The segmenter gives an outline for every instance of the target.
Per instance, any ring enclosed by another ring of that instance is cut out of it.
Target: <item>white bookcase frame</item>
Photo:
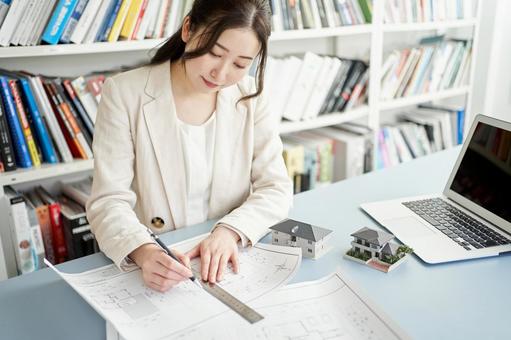
[[[296,122],[282,122],[280,128],[281,134],[339,124],[350,121],[359,121],[365,119],[367,123],[374,131],[378,131],[380,124],[380,118],[384,111],[402,108],[434,100],[439,100],[459,96],[466,96],[466,112],[465,127],[469,126],[472,119],[471,114],[473,82],[478,49],[478,29],[480,25],[482,0],[478,0],[477,4],[476,17],[472,19],[436,22],[396,24],[384,24],[383,19],[384,10],[382,1],[373,1],[373,24],[332,28],[274,32],[270,39],[270,44],[287,41],[310,39],[331,39],[335,51],[339,50],[337,38],[360,35],[370,35],[370,77],[368,103],[347,112],[319,116],[318,118]],[[380,101],[381,71],[386,35],[424,31],[443,31],[459,28],[473,28],[473,48],[471,66],[468,85],[453,89],[384,101]],[[163,43],[165,39],[150,39],[142,41],[127,41],[112,43],[99,43],[76,45],[39,46],[23,47],[8,47],[0,48],[0,68],[15,59],[61,56],[86,56],[92,54],[123,54],[121,52],[148,51]],[[6,185],[21,186],[36,184],[41,181],[57,180],[65,176],[81,175],[91,173],[93,168],[93,160],[77,160],[71,163],[65,163],[54,165],[45,165],[35,169],[22,169],[0,175],[0,230],[9,230],[7,215],[8,204],[3,191]],[[15,255],[5,253],[5,248],[0,241],[0,281],[16,275]]]

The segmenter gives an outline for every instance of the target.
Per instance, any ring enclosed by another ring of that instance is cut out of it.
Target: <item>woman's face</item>
[[[256,57],[260,49],[260,44],[255,33],[249,29],[228,29],[221,34],[210,52],[202,56],[185,61],[186,77],[196,91],[203,93],[211,93],[219,91],[220,89],[234,84],[240,81],[248,72],[253,61]],[[195,49],[197,42],[197,34],[187,41],[186,51]]]

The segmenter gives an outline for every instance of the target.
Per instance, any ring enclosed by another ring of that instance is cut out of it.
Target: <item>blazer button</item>
[[[164,220],[160,217],[153,217],[151,221],[152,224],[155,228],[160,229],[164,227]]]

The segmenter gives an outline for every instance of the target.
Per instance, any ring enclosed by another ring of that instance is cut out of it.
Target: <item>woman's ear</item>
[[[189,16],[186,16],[183,22],[181,34],[181,39],[182,37],[183,42],[188,43],[190,39],[191,35],[191,21]]]

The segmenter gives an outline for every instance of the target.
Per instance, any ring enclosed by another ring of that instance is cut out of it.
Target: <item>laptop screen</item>
[[[461,162],[451,184],[450,189],[469,200],[505,220],[511,223],[511,206],[510,202],[511,192],[511,132],[479,121],[474,132]]]

